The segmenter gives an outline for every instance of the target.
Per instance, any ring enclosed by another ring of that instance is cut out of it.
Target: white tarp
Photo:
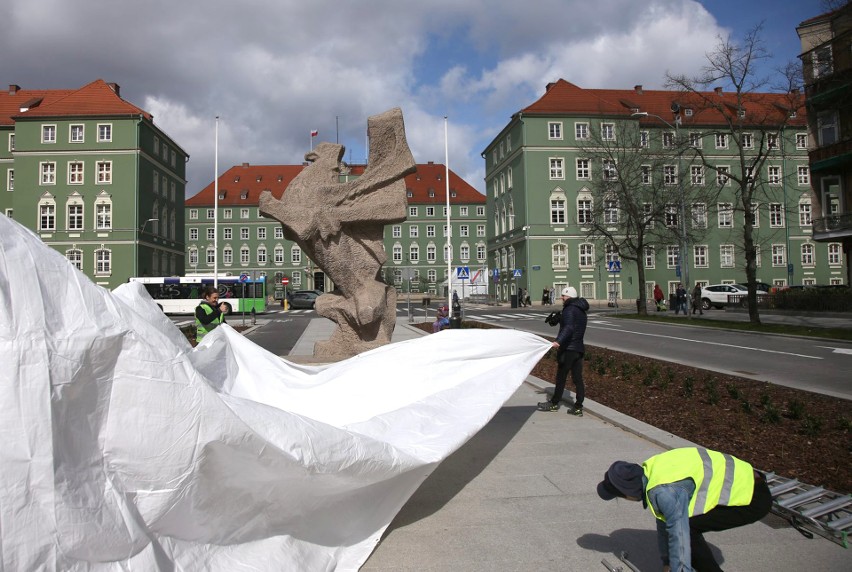
[[[395,514],[433,469],[488,422],[550,345],[535,335],[509,330],[453,330],[383,347],[330,366],[299,366],[272,356],[226,325],[216,329],[194,350],[138,284],[125,284],[111,293],[97,286],[22,226],[0,215],[0,408],[0,567],[4,570],[355,570],[366,560]]]

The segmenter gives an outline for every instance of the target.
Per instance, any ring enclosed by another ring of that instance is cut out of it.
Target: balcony
[[[847,138],[832,144],[818,147],[809,151],[809,161],[812,171],[816,172],[828,169],[852,162],[852,139]]]
[[[852,237],[852,212],[820,218],[814,219],[812,224],[813,228],[813,238],[817,241],[831,241],[847,237]]]

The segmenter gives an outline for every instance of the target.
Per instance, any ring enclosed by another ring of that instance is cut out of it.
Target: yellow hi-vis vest
[[[654,456],[642,463],[644,474],[648,481],[645,491],[646,503],[656,518],[665,521],[664,516],[656,513],[653,506],[648,500],[647,492],[658,485],[667,484],[690,478],[695,482],[695,490],[690,500],[688,515],[691,517],[707,513],[718,505],[729,506],[745,506],[751,502],[754,488],[754,471],[751,465],[730,455],[702,448],[678,448]]]
[[[206,325],[202,324],[200,320],[196,317],[196,341],[201,342],[204,336],[223,322],[223,315],[221,315]],[[213,313],[213,309],[208,303],[201,303],[200,306],[208,316]]]

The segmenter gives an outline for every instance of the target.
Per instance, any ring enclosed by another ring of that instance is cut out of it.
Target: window
[[[199,233],[199,229],[194,227],[189,229],[189,240],[192,241],[197,241],[198,239]],[[208,231],[209,231],[213,229],[208,229]]]
[[[291,248],[291,264],[301,264],[302,260],[302,253],[301,248],[297,245],[293,245]]]
[[[678,228],[679,224],[678,209],[677,205],[673,204],[667,204],[664,211],[665,223],[666,227],[671,228]]]
[[[266,240],[267,236],[267,228],[265,227],[258,227],[257,230],[257,239],[260,240]]]
[[[825,146],[833,144],[838,141],[838,116],[836,111],[832,110],[819,113],[817,116],[817,133],[820,146]]]
[[[639,132],[639,148],[647,148],[649,143],[649,132],[644,130]]]
[[[808,133],[797,133],[795,137],[796,137],[796,150],[807,150],[808,146]]]
[[[646,228],[650,229],[654,228],[653,204],[646,202],[642,204],[642,223],[646,225]]]
[[[229,246],[225,246],[223,249],[223,264],[228,265],[233,265],[233,249]]]
[[[240,211],[240,219],[249,219],[250,217],[250,212],[248,208],[241,208]]]
[[[12,192],[10,191],[14,191],[14,169],[9,169],[7,172],[7,191]]]
[[[611,141],[615,140],[615,127],[613,123],[601,123],[601,136],[602,140],[607,141]]]
[[[729,244],[720,246],[720,267],[725,268],[730,268],[734,267],[734,246]]]
[[[84,125],[80,124],[73,124],[69,126],[70,134],[70,143],[80,143],[84,142]]]
[[[770,203],[769,206],[770,228],[781,228],[784,226],[783,205],[780,203]]]
[[[275,227],[274,228],[274,239],[278,240],[282,240],[284,238],[283,233],[283,229],[281,226],[277,226]]]
[[[250,235],[249,228],[247,227],[241,227],[240,230],[240,239],[243,240],[248,240]]]
[[[606,199],[604,202],[604,223],[608,225],[617,225],[619,221],[619,209],[617,200],[611,199]]]
[[[190,221],[191,220],[197,220],[198,218],[198,210],[196,209],[190,209],[189,214]]]
[[[675,133],[671,131],[666,131],[662,133],[662,148],[670,148],[674,146],[675,138]]]
[[[575,123],[575,138],[578,140],[585,140],[589,138],[589,123]]]
[[[402,234],[402,227],[399,225],[393,225],[392,228],[392,237],[395,238],[401,238]]]
[[[160,141],[158,137],[155,136],[153,139],[153,152],[155,155],[159,154],[160,145]]]
[[[206,239],[210,241],[215,240],[215,231],[213,227],[210,227],[206,229]],[[196,233],[196,240],[197,238],[197,231]],[[195,230],[197,229],[193,229],[191,230]]]
[[[96,230],[110,230],[112,227],[111,220],[111,200],[104,198],[99,198],[96,202],[95,206],[96,212]]]
[[[485,207],[483,206],[477,206],[476,209],[476,216],[480,217],[485,216]]]
[[[716,133],[715,136],[715,149],[728,149],[728,135],[724,133]]]
[[[641,183],[644,185],[650,185],[652,182],[652,173],[650,165],[641,165],[640,168],[641,170],[640,175]]]
[[[418,238],[419,231],[419,227],[415,225],[411,225],[409,228],[409,238]]]
[[[70,162],[68,165],[68,184],[72,185],[83,184],[84,180],[84,164],[81,162]]]
[[[668,245],[667,247],[666,254],[667,268],[672,269],[677,268],[679,261],[679,247],[675,245]]]
[[[568,268],[568,244],[554,244],[551,250],[551,261],[554,268]]]
[[[590,179],[590,159],[576,159],[576,175],[578,180],[584,180]]]
[[[771,247],[772,267],[786,267],[786,249],[784,245],[773,244]]]
[[[82,231],[84,227],[83,204],[77,199],[73,199],[67,206],[67,229],[70,231]]]
[[[706,204],[702,203],[694,203],[692,206],[692,227],[702,229],[707,228],[707,211]]]
[[[655,268],[655,261],[656,255],[654,247],[650,246],[644,246],[644,264],[645,268],[650,269]]]
[[[589,243],[584,243],[579,245],[579,266],[585,268],[591,268],[594,263],[594,245]]]
[[[690,167],[691,181],[692,185],[703,186],[705,183],[704,167],[701,165],[693,165]]]
[[[563,168],[564,162],[562,158],[549,158],[550,168],[550,180],[559,179],[564,179],[564,170]]]
[[[42,125],[42,143],[56,143],[56,125]]]
[[[605,159],[603,161],[603,176],[604,180],[609,181],[616,181],[618,178],[616,164],[615,160]]]
[[[771,185],[777,186],[781,185],[781,166],[768,166],[768,183]]]
[[[97,128],[98,130],[98,142],[112,142],[112,124],[98,124]]]
[[[259,245],[256,252],[257,260],[257,264],[266,264],[268,259],[267,256],[267,248],[263,245]]]
[[[53,162],[44,162],[40,163],[40,167],[41,175],[40,180],[42,185],[51,185],[55,184],[56,180],[56,164]]]
[[[216,211],[214,210],[216,209],[209,208],[207,209],[206,210],[206,218],[209,220],[214,220]]]
[[[56,209],[55,204],[51,198],[40,202],[39,209],[39,231],[54,231],[56,223]]]
[[[835,266],[839,266],[842,261],[842,245],[839,243],[829,243],[827,251],[828,253],[828,261],[829,265]]]
[[[806,243],[801,245],[801,262],[802,266],[810,267],[814,266],[814,244]]]
[[[485,237],[486,235],[486,228],[484,224],[479,224],[481,225],[477,225],[476,232],[476,236],[479,237]]]
[[[591,198],[579,198],[577,201],[577,223],[582,225],[592,224],[592,202]]]
[[[8,143],[8,150],[11,154],[15,149],[15,136],[14,132],[9,134]]]
[[[759,245],[755,245],[754,250],[755,260],[755,264],[757,268],[761,268],[761,250]]]
[[[694,148],[702,148],[702,134],[698,132],[690,132],[689,135],[690,142],[690,146]]]
[[[778,150],[778,133],[767,133],[767,146],[769,150]]]
[[[226,227],[222,229],[223,231],[223,239],[226,240],[232,240],[233,236],[232,228],[230,227]]]
[[[733,207],[731,203],[720,203],[717,205],[718,217],[718,226],[721,228],[733,228]]]
[[[103,248],[101,248],[95,251],[95,265],[96,275],[109,275],[111,272],[111,251]]]
[[[814,50],[811,54],[812,69],[814,78],[819,78],[833,73],[833,62],[831,45],[830,44]]]
[[[552,197],[550,202],[551,218],[551,224],[564,224],[566,220],[566,205],[564,197]]]
[[[707,249],[707,245],[694,245],[694,257],[693,266],[697,268],[704,268],[708,267]]]
[[[97,184],[111,184],[112,180],[112,161],[101,161],[96,163],[97,179]]]
[[[759,205],[755,203],[751,203],[749,211],[747,212],[744,211],[744,224],[750,223],[754,228],[759,227]]]
[[[741,142],[743,149],[754,149],[753,138],[753,133],[742,133]]]
[[[469,225],[460,225],[460,229],[459,236],[462,237],[469,237],[470,235],[469,229]]]
[[[426,236],[429,237],[435,237],[436,235],[436,229],[435,225],[427,225],[426,230]],[[398,238],[401,236],[398,236],[394,235],[394,238]]]
[[[799,203],[799,225],[804,227],[811,226],[812,221],[811,212],[812,214],[811,204],[809,201],[807,202],[804,201]]]
[[[664,184],[668,186],[676,185],[678,181],[677,169],[677,165],[665,165],[663,168],[664,180]]]
[[[718,186],[726,186],[730,185],[730,166],[716,166],[717,182]]]
[[[276,265],[280,265],[284,263],[284,249],[282,245],[276,245],[273,251],[273,260]]]
[[[507,187],[510,189],[514,188],[513,187],[513,172],[511,167],[510,166],[507,170],[506,178],[507,180]]]
[[[419,245],[415,244],[411,244],[409,247],[409,261],[413,263],[419,262]],[[464,252],[462,256],[464,259]]]
[[[548,138],[552,140],[562,140],[562,122],[548,122]]]
[[[249,264],[250,260],[250,251],[248,245],[243,245],[240,249],[240,264],[245,265]]]
[[[809,166],[797,166],[797,181],[798,185],[809,185],[810,181]]]
[[[437,251],[436,246],[432,243],[427,244],[427,262],[434,263],[436,260],[436,255]]]
[[[82,251],[78,249],[70,249],[66,251],[66,259],[76,268],[82,272]]]
[[[393,245],[392,250],[392,260],[395,262],[402,262],[402,246],[398,243]]]
[[[477,257],[477,261],[482,262],[486,261],[487,250],[485,244],[480,243],[476,245]]]
[[[189,248],[189,265],[192,267],[196,267],[198,264],[198,250],[194,247]]]

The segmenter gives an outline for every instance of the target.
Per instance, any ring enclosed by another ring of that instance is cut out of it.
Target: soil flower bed
[[[849,438],[852,427],[852,402],[811,392],[794,389],[587,345],[584,368],[587,398],[700,445],[732,454],[749,462],[759,469],[842,493],[852,493],[852,443]],[[555,353],[550,351],[533,369],[532,375],[552,383],[556,372]],[[466,327],[498,327],[479,323],[464,323]],[[431,323],[416,326],[431,333]],[[569,378],[568,389],[573,389]]]

